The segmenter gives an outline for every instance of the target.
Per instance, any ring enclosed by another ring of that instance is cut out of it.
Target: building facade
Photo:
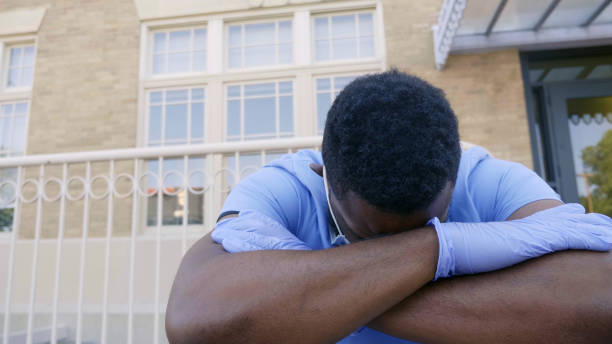
[[[326,114],[336,95],[355,77],[394,68],[416,75],[444,90],[459,119],[461,140],[484,146],[496,157],[521,162],[544,176],[569,202],[587,197],[597,186],[581,186],[593,172],[589,167],[574,169],[583,159],[577,151],[596,144],[612,124],[611,100],[612,55],[605,45],[612,43],[612,30],[607,34],[551,44],[523,40],[502,44],[508,32],[517,31],[511,24],[533,19],[546,32],[540,9],[554,22],[559,1],[544,1],[530,12],[511,2],[482,5],[479,1],[371,0],[181,0],[169,1],[127,0],[85,1],[3,0],[0,4],[0,236],[0,302],[0,331],[5,341],[24,339],[34,342],[149,343],[166,342],[162,320],[173,275],[186,248],[212,228],[223,200],[233,185],[267,161],[297,149],[318,148]],[[612,16],[609,0],[574,6],[588,14],[600,11],[591,22],[595,31],[609,28]],[[572,142],[580,143],[568,154]],[[514,22],[504,16],[514,14]]]

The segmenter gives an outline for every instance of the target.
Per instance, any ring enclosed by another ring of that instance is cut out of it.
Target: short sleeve
[[[561,200],[559,195],[542,179],[534,172],[523,165],[518,163],[487,157],[479,162],[471,172],[468,181],[470,195],[480,215],[482,221],[504,221],[517,210],[526,205],[535,201],[547,199]]]
[[[221,213],[236,211],[253,210],[262,214],[277,222],[295,234],[297,230],[299,221],[301,217],[301,207],[304,202],[307,192],[297,179],[284,170],[273,167],[265,167],[246,178],[233,188],[225,201]]]

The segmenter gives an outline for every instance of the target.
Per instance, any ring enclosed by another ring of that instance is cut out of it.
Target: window
[[[152,71],[153,75],[168,74],[203,72],[206,70],[206,60],[207,30],[204,28],[189,29],[155,32],[153,36],[152,59]]]
[[[197,143],[202,143],[204,140],[204,88],[186,88],[182,89],[175,89],[149,92],[148,119],[148,145],[152,146]]]
[[[6,103],[0,104],[0,157],[19,155],[25,154],[26,122],[28,110],[28,102],[16,102],[14,103]]]
[[[161,221],[162,226],[183,224],[183,211],[187,210],[187,224],[203,224],[204,157],[190,157],[186,162],[182,159],[164,159],[160,172],[158,160],[152,160],[148,162],[149,176],[148,180],[147,225],[152,226],[157,225],[157,217],[158,203],[157,194],[161,183],[162,198]],[[204,142],[204,119],[205,89],[201,87],[159,90],[149,92],[148,109],[148,146],[160,146],[182,144],[194,144]]]
[[[182,225],[186,209],[187,225],[203,225],[204,187],[204,177],[205,157],[189,157],[186,162],[182,159],[164,159],[160,172],[159,160],[152,160],[148,162],[148,169],[150,177],[147,181],[147,195],[148,199],[147,206],[147,226],[157,226],[158,202],[158,179],[153,177],[160,175],[162,196],[161,209],[161,226]]]
[[[318,133],[322,134],[324,127],[328,112],[333,102],[342,89],[356,78],[355,74],[350,76],[324,77],[316,79],[316,98],[317,120],[317,127]]]
[[[293,81],[289,81],[227,86],[227,127],[227,140],[260,139],[269,138],[292,137],[294,132],[293,115]]]
[[[28,110],[28,102],[12,102],[0,104],[0,157],[14,156],[25,154],[26,125]],[[16,190],[14,184],[17,179],[17,168],[0,169],[0,232],[10,232],[12,228],[15,197]]]
[[[229,68],[245,68],[275,65],[282,65],[291,64],[293,60],[292,47],[292,21],[276,21],[271,22],[231,25],[228,28],[227,56]]]
[[[23,88],[32,86],[33,76],[34,58],[35,50],[33,45],[25,45],[23,46],[16,46],[9,48],[7,71],[6,88]]]
[[[320,62],[327,61],[357,59],[372,58],[375,56],[375,47],[373,17],[373,13],[361,13],[357,14],[347,14],[319,17],[314,18],[314,39],[315,61]]]

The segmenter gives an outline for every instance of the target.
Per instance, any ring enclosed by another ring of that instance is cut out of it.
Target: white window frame
[[[183,88],[194,86],[204,87],[206,92],[205,107],[205,143],[223,142],[226,138],[227,102],[226,85],[231,84],[262,83],[285,80],[293,80],[293,115],[294,137],[317,136],[316,118],[315,78],[345,74],[355,75],[386,70],[384,26],[382,0],[345,0],[292,3],[276,6],[262,7],[169,18],[150,18],[141,22],[138,110],[137,143],[140,148],[148,144],[148,91],[172,87]],[[228,26],[243,23],[279,21],[292,20],[292,64],[276,65],[228,69]],[[313,17],[360,12],[373,13],[375,55],[372,59],[338,60],[314,62]],[[206,73],[152,75],[153,32],[191,28],[202,27],[207,28]],[[205,194],[204,225],[199,227],[200,233],[212,229],[222,204],[221,196],[209,192]],[[206,174],[211,176],[224,168],[224,157],[206,159]],[[176,226],[162,226],[161,235],[176,235]],[[156,229],[145,226],[140,235],[158,235]],[[142,224],[146,223],[146,211],[142,211]],[[220,191],[222,182],[214,186]],[[188,230],[193,230],[189,224]]]
[[[244,86],[248,85],[268,83],[275,83],[275,92],[274,96],[275,100],[275,128],[274,139],[295,137],[296,129],[296,120],[295,116],[296,102],[295,91],[296,83],[294,79],[282,78],[283,79],[265,80],[242,82],[237,82],[229,83],[224,85],[224,96],[225,104],[223,133],[224,135],[224,141],[247,141],[256,140],[255,136],[249,137],[245,135],[244,119],[245,113],[244,104],[245,98],[243,94],[244,90]],[[240,139],[230,140],[227,135],[227,130],[228,126],[227,122],[228,112],[228,100],[227,89],[231,86],[241,86],[241,95],[239,99],[241,107],[240,114]],[[292,136],[282,136],[280,130],[280,104],[279,83],[283,82],[292,82],[292,92],[291,92],[293,112],[293,121]],[[258,96],[254,97],[248,97],[249,99],[258,98],[268,98],[268,96]],[[270,139],[270,137],[262,134],[262,139]]]
[[[30,122],[32,89],[35,82],[35,75],[37,56],[38,51],[37,46],[37,37],[34,35],[13,35],[0,38],[0,104],[26,102],[28,109],[26,114],[25,129],[25,134],[26,138],[24,148],[24,153],[28,151],[28,141],[27,139],[29,130]],[[30,46],[34,46],[34,57],[32,82],[32,86],[28,87],[7,87],[10,61],[9,62],[11,48],[15,47]],[[0,232],[0,240],[7,240],[12,236],[13,231],[9,232]],[[7,206],[6,208],[11,208]]]
[[[376,9],[372,8],[373,9],[366,9],[350,11],[332,12],[325,12],[312,15],[310,23],[312,32],[310,45],[311,47],[311,59],[314,64],[341,64],[379,60],[381,53],[380,51],[383,45],[379,42],[381,35],[379,32],[380,28],[379,20]],[[333,41],[331,32],[332,28],[331,17],[342,15],[353,15],[357,19],[355,22],[355,31],[357,34],[355,37],[357,42],[356,51],[358,56],[360,53],[360,38],[362,37],[359,33],[358,18],[360,14],[372,14],[373,35],[372,35],[374,43],[374,53],[373,57],[341,59],[333,59]],[[329,60],[319,61],[316,60],[316,47],[315,24],[315,20],[318,18],[328,18],[328,29],[329,51]]]
[[[152,79],[167,79],[178,78],[193,75],[204,75],[208,73],[209,67],[209,54],[208,45],[204,51],[206,58],[204,71],[192,71],[184,73],[167,73],[153,74],[153,64],[155,52],[154,51],[154,37],[156,33],[166,33],[166,49],[165,53],[166,57],[166,71],[168,67],[168,59],[169,37],[171,32],[188,30],[192,32],[190,37],[193,37],[195,30],[200,29],[206,30],[206,40],[208,43],[209,36],[208,27],[203,23],[198,23],[194,25],[162,27],[151,27],[148,31],[147,38],[148,42],[147,47],[147,64],[146,68],[147,72],[147,78]],[[188,50],[189,56],[190,68],[193,68],[193,55],[197,50]],[[193,44],[192,40],[189,44]]]
[[[205,131],[206,127],[206,112],[207,94],[205,85],[192,85],[188,86],[180,86],[161,88],[156,88],[147,90],[146,97],[146,112],[147,114],[145,120],[145,144],[151,147],[149,134],[150,116],[150,97],[152,92],[162,92],[162,94],[168,91],[179,90],[189,90],[187,105],[188,103],[187,118],[187,134],[186,143],[169,142],[164,138],[154,145],[156,147],[160,147],[175,144],[197,144],[205,142],[206,138],[205,132],[203,132],[202,142],[193,142],[194,140],[191,136],[192,123],[191,94],[191,90],[199,88],[203,89],[204,94],[202,102],[204,106],[204,126],[203,130]],[[162,118],[161,131],[160,135],[163,137],[165,133],[165,117],[166,119],[165,108],[166,102],[164,98],[158,106],[162,106]]]
[[[223,47],[223,70],[226,72],[235,72],[252,71],[270,69],[283,69],[295,65],[295,37],[294,32],[295,28],[292,12],[290,16],[279,17],[241,21],[232,21],[226,22],[224,26]],[[279,45],[281,44],[278,39],[279,22],[289,21],[291,24],[292,35],[291,46],[291,62],[286,64],[274,64],[262,66],[245,67],[245,51],[247,46],[245,40],[246,33],[245,26],[249,24],[270,23],[275,23],[275,41],[274,45],[275,49],[275,58],[277,62],[279,59]],[[229,63],[229,26],[241,25],[241,61],[242,66],[238,67],[230,68]]]
[[[330,110],[336,98],[334,94],[334,79],[338,77],[346,77],[353,76],[357,78],[366,74],[380,72],[376,70],[372,70],[368,71],[361,71],[353,73],[347,73],[327,74],[317,75],[313,77],[312,89],[313,95],[313,109],[314,107],[313,124],[317,135],[323,135],[323,130],[318,130],[318,123],[317,94],[322,93],[332,92],[332,97],[330,105]],[[321,91],[317,90],[317,80],[325,78],[330,78],[330,91]]]

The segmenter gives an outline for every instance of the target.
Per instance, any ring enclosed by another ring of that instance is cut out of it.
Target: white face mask
[[[326,172],[325,167],[323,167],[323,179],[327,202],[330,214],[336,229],[337,233],[330,230],[330,239],[333,246],[339,246],[350,243],[343,233],[336,219],[330,203],[329,189],[327,181]]]

